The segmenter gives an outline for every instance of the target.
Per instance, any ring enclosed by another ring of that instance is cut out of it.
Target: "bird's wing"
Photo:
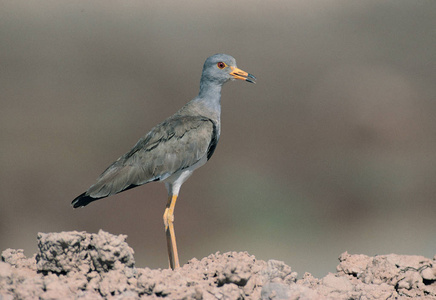
[[[127,189],[153,181],[158,181],[163,180],[180,170],[187,168],[196,163],[206,155],[210,158],[216,146],[217,140],[217,131],[216,124],[209,118],[198,116],[173,116],[155,127],[145,136],[139,140],[135,146],[127,153],[121,157],[106,169],[99,177],[96,184],[90,187],[85,194],[93,198],[103,198],[120,192]]]

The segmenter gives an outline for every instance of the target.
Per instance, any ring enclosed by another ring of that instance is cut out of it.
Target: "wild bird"
[[[224,54],[216,54],[206,59],[204,64],[200,82],[200,90],[198,96],[191,100],[172,116],[156,126],[148,133],[139,140],[133,148],[114,162],[100,175],[95,184],[72,201],[72,206],[76,208],[85,206],[92,202],[150,182],[163,181],[168,192],[168,198],[163,218],[165,228],[170,269],[174,269],[180,267],[174,229],[174,209],[181,186],[192,174],[194,170],[204,165],[212,156],[216,148],[220,136],[221,90],[223,84],[230,80],[240,79],[255,84],[256,78],[252,75],[237,68],[235,59],[231,56]]]

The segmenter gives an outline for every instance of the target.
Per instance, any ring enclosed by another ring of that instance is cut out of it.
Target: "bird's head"
[[[251,83],[255,83],[256,77],[236,67],[236,60],[232,56],[224,54],[216,54],[209,57],[205,62],[203,68],[202,76],[202,80],[206,80],[220,84],[223,84],[228,81],[237,79],[244,80]]]

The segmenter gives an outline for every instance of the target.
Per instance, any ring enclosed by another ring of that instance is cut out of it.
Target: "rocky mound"
[[[0,266],[0,299],[150,299],[164,298],[171,299],[414,299],[436,299],[436,255],[433,260],[419,256],[406,256],[393,254],[370,257],[363,255],[341,254],[336,273],[331,273],[319,280],[306,272],[300,280],[287,264],[276,260],[262,261],[245,252],[216,253],[200,260],[193,259],[181,268],[174,271],[167,269],[152,270],[148,268],[135,268],[133,251],[125,241],[126,236],[122,235],[117,236],[101,231],[97,235],[83,232],[38,233],[38,253],[31,258],[26,258],[21,250],[8,249],[2,252]]]

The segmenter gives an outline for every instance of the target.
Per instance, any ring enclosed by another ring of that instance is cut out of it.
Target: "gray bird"
[[[192,174],[194,170],[205,164],[212,156],[216,148],[220,135],[220,117],[221,109],[220,102],[222,85],[230,80],[239,79],[255,84],[256,77],[237,68],[235,59],[231,56],[224,54],[216,54],[206,59],[201,76],[199,94],[172,116],[156,126],[147,134],[139,140],[133,148],[113,163],[100,175],[95,184],[72,201],[72,206],[76,208],[85,206],[92,202],[153,181],[163,181],[168,192],[168,199],[163,217],[166,235],[170,269],[180,267],[173,224],[174,218],[174,209],[181,186]]]

